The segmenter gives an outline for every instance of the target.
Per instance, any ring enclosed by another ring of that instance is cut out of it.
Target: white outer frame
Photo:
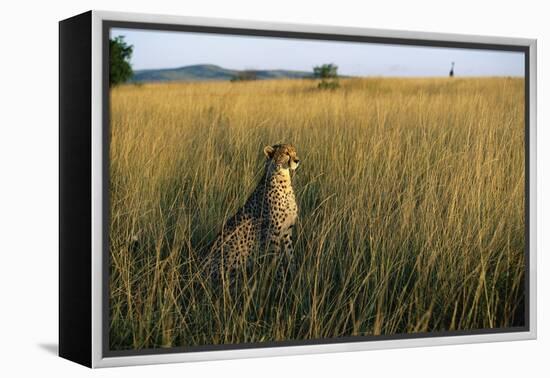
[[[92,367],[106,367],[245,358],[337,352],[342,352],[397,348],[536,339],[537,320],[536,291],[537,216],[537,164],[536,111],[537,43],[535,39],[514,38],[373,29],[362,28],[247,21],[224,19],[97,11],[92,11]],[[102,352],[102,289],[102,219],[102,177],[102,142],[102,23],[104,21],[118,21],[205,26],[249,29],[365,36],[416,39],[439,41],[516,45],[529,47],[530,76],[529,131],[529,167],[530,171],[529,194],[529,296],[529,331],[475,335],[457,335],[440,337],[373,341],[312,345],[288,346],[196,352],[153,354],[135,356],[103,357]]]

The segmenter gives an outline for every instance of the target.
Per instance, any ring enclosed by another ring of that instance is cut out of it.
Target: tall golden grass
[[[426,79],[345,79],[338,90],[322,91],[310,80],[290,80],[231,83],[219,82],[151,84],[119,86],[111,90],[110,201],[110,348],[128,349],[328,338],[358,335],[376,335],[521,326],[524,321],[524,79],[504,78]],[[302,162],[293,180],[299,208],[296,242],[297,271],[283,290],[277,290],[268,268],[261,266],[238,292],[212,287],[199,274],[197,255],[253,190],[263,167],[262,147],[281,142],[295,144]]]

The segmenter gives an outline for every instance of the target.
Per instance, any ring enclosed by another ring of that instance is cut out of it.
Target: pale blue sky
[[[311,71],[314,66],[325,63],[335,63],[339,68],[339,74],[354,76],[447,76],[451,66],[451,62],[455,61],[455,76],[524,76],[524,53],[466,49],[373,44],[369,43],[308,40],[266,37],[236,36],[200,33],[174,32],[113,28],[110,36],[125,36],[125,40],[134,47],[132,65],[134,70],[156,68],[171,68],[197,64],[213,64],[232,69],[285,69]]]

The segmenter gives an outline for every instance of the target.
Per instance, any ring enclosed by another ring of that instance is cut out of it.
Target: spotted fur
[[[298,216],[298,210],[291,180],[291,172],[298,167],[299,161],[295,148],[287,143],[265,147],[266,162],[263,175],[257,186],[245,203],[223,227],[208,251],[207,264],[207,270],[213,279],[219,280],[223,271],[232,275],[237,271],[251,266],[252,258],[255,252],[264,253],[272,253],[277,257],[281,257],[292,266],[293,262],[293,250],[292,231]]]

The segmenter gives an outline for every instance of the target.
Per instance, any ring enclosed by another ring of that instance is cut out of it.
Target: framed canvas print
[[[60,188],[59,355],[89,367],[98,367],[528,339],[536,338],[536,40],[460,35],[90,11],[60,22]]]

